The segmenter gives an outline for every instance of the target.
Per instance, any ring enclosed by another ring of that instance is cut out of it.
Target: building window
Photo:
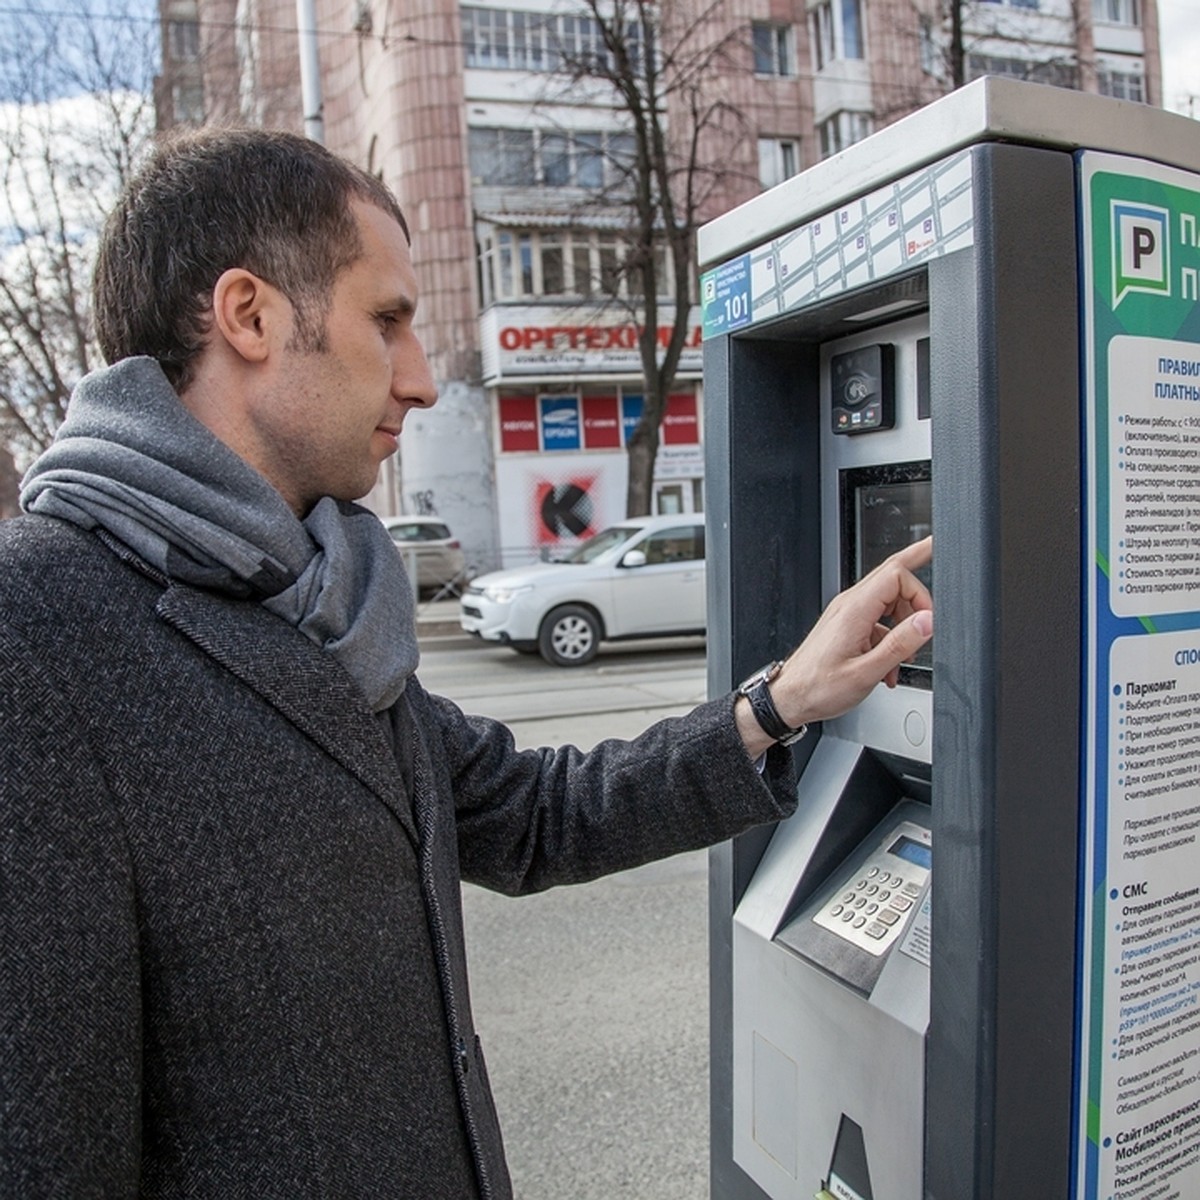
[[[539,235],[539,241],[541,272],[541,295],[558,296],[566,294],[566,262],[565,248],[557,233],[546,232]]]
[[[758,138],[759,180],[764,188],[770,188],[795,175],[799,169],[799,145],[794,139]]]
[[[872,121],[869,113],[844,110],[836,113],[818,125],[817,129],[822,158],[830,157],[851,145],[866,138],[872,131]]]
[[[462,8],[462,37],[467,49],[467,65],[477,67],[510,67],[509,48],[508,14],[494,11],[489,8]]]
[[[469,132],[469,157],[472,182],[478,186],[510,186],[617,190],[627,180],[636,153],[633,135],[619,132],[549,130],[545,131],[471,128]]]
[[[860,0],[825,0],[810,11],[809,20],[815,70],[820,71],[837,59],[862,59],[865,53]]]
[[[585,68],[591,65],[603,66],[607,57],[600,25],[594,17],[581,15],[576,16],[564,15],[557,19],[556,26],[552,26],[551,42],[556,57],[562,60],[558,66]]]
[[[1102,95],[1144,103],[1146,99],[1143,74],[1140,68],[1133,70],[1124,70],[1103,66],[1097,68],[1098,91]]]
[[[169,58],[177,62],[188,62],[197,61],[200,56],[200,32],[198,19],[174,19],[167,22]]]
[[[1040,7],[1038,0],[983,0],[983,2],[988,3],[1011,7],[1018,7],[1028,9],[1036,10]]]
[[[516,129],[489,129],[471,128],[469,132],[468,153],[473,182],[501,186],[516,186],[527,185],[533,180],[535,165],[533,130]]]
[[[1142,23],[1140,0],[1093,0],[1093,14],[1095,22],[1110,23],[1140,27]]]
[[[580,132],[573,139],[574,161],[573,181],[576,186],[589,189],[601,189],[605,182],[605,173],[604,142],[603,135],[597,132]]]
[[[611,233],[583,230],[522,230],[488,227],[479,233],[479,268],[483,306],[527,300],[536,297],[563,299],[637,298],[641,294],[641,276],[625,273],[622,245]],[[670,257],[663,248],[655,247],[657,277],[666,292],[671,288]]]
[[[472,68],[544,72],[586,70],[589,63],[607,63],[608,55],[600,25],[594,18],[584,15],[555,15],[544,12],[483,8],[466,6],[461,9],[462,34],[466,66]],[[639,68],[644,41],[643,30],[637,22],[627,22],[625,29],[624,47],[635,71]]]
[[[795,75],[794,40],[792,26],[755,22],[752,26],[752,39],[755,74],[762,76],[791,77]]]
[[[970,81],[985,75],[1002,76],[1074,89],[1078,87],[1077,70],[1073,64],[1061,62],[1041,62],[1029,59],[1015,58],[1004,58],[993,56],[973,54],[967,56],[967,74]]]
[[[598,255],[593,255],[589,264],[589,294],[610,298],[616,298],[624,293],[622,274],[623,263],[620,244],[612,237],[600,238],[598,246]]]
[[[198,82],[182,82],[172,86],[172,111],[175,123],[202,125],[205,116],[203,86]]]

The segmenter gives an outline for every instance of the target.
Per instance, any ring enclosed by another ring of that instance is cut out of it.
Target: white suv
[[[550,663],[561,666],[580,666],[593,658],[601,641],[653,636],[705,633],[704,519],[702,513],[629,519],[602,532],[581,544],[566,560],[485,574],[472,581],[461,598],[461,628],[484,639],[504,643],[523,653],[539,652]]]

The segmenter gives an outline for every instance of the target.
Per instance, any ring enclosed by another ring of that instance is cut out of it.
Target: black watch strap
[[[757,722],[765,733],[779,743],[788,746],[800,740],[807,731],[807,723],[797,728],[788,725],[779,714],[768,687],[782,664],[773,664],[761,672],[758,681],[742,691],[746,697]]]

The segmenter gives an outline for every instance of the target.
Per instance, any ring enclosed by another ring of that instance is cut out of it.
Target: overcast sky
[[[1187,114],[1191,105],[1190,115],[1200,118],[1200,0],[1159,0],[1160,36],[1163,58],[1163,71],[1164,107]]]

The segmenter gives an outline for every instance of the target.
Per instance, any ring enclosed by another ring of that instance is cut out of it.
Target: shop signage
[[[643,374],[638,342],[640,326],[623,311],[601,312],[594,308],[568,309],[546,306],[493,306],[479,318],[485,382],[491,384],[514,378],[533,380],[571,375]],[[699,377],[702,367],[702,341],[699,308],[694,310],[678,371],[686,378]],[[657,339],[660,354],[665,351],[671,335],[673,308],[660,306]]]
[[[583,424],[585,449],[618,448],[621,444],[621,434],[618,413],[618,398],[614,396],[589,396],[583,398]]]
[[[539,400],[542,441],[543,448],[548,451],[577,450],[581,448],[581,434],[579,400],[576,396],[543,396]]]
[[[506,452],[525,451],[536,451],[540,448],[538,424],[537,401],[534,396],[509,396],[500,398],[500,425],[501,449]]]

